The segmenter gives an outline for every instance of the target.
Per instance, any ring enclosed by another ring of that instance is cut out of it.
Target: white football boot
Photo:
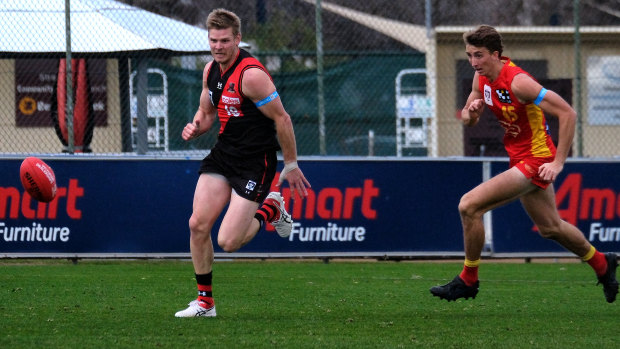
[[[175,313],[175,317],[216,317],[216,310],[215,305],[208,309],[201,306],[199,300],[194,300],[187,305],[189,305],[187,309],[179,311]]]
[[[279,192],[270,192],[264,202],[272,203],[277,208],[279,212],[276,216],[273,221],[269,222],[271,224],[275,227],[276,231],[282,238],[286,238],[290,235],[292,228],[293,221],[290,214],[286,210],[284,206],[284,200]]]

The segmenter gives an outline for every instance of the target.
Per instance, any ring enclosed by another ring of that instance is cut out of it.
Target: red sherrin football
[[[49,202],[53,200],[56,194],[57,188],[55,175],[50,166],[40,159],[36,157],[28,157],[22,161],[20,168],[20,178],[24,188],[35,200],[43,202]]]

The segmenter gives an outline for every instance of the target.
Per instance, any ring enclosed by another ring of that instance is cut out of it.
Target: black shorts
[[[272,182],[275,176],[277,163],[277,156],[275,151],[271,151],[248,157],[233,157],[215,148],[202,160],[199,173],[213,173],[222,175],[227,179],[230,185],[238,195],[251,201],[262,202],[266,197],[270,190]]]

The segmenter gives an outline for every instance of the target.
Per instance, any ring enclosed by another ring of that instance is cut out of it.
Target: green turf
[[[216,262],[214,269],[214,294],[217,306],[217,318],[174,318],[174,313],[184,307],[196,294],[191,263],[184,261],[81,261],[76,265],[64,260],[38,261],[0,260],[0,348],[336,348],[389,348],[422,347],[453,348],[532,348],[619,347],[619,303],[607,304],[589,266],[579,263],[513,264],[485,261],[481,267],[481,289],[476,300],[449,302],[430,296],[429,287],[449,281],[461,268],[460,263],[406,262],[333,262],[328,264],[316,261]]]

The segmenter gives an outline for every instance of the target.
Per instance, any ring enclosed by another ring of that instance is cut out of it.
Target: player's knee
[[[560,230],[558,225],[552,224],[538,224],[537,227],[539,231],[540,236],[546,239],[557,240],[559,233],[560,235]]]
[[[541,237],[548,239],[557,240],[560,235],[561,235],[566,229],[561,225],[565,223],[559,219],[555,220],[553,219],[542,221],[535,222],[537,228]]]
[[[242,245],[241,246],[241,241],[237,241],[234,239],[218,237],[218,244],[222,249],[224,251],[230,253],[230,252],[234,252],[240,249]]]
[[[210,239],[210,225],[207,223],[201,220],[196,216],[192,215],[189,220],[189,227],[191,234],[191,239]]]
[[[201,229],[202,231],[201,227],[202,225],[200,220],[196,215],[192,215],[189,220],[189,228],[191,232],[199,232]]]
[[[458,207],[459,213],[462,218],[470,218],[475,219],[482,215],[478,211],[478,209],[469,195],[466,194],[461,197]]]

